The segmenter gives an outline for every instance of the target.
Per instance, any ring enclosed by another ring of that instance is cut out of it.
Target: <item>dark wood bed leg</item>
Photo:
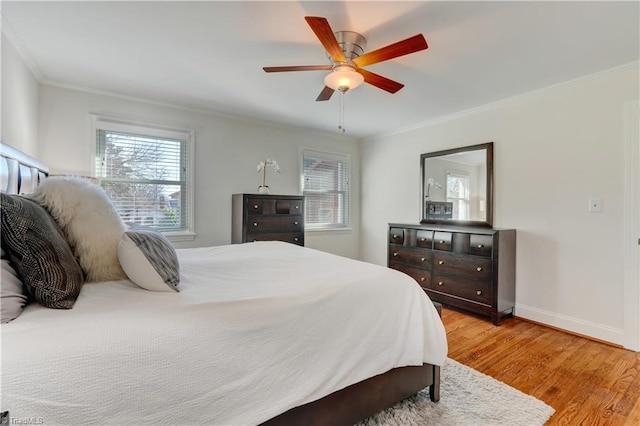
[[[433,402],[438,402],[440,399],[440,366],[433,365],[433,379],[432,383],[429,387],[430,400]],[[437,311],[439,316],[442,317],[442,304],[438,302],[432,301]]]
[[[433,365],[433,381],[429,387],[429,398],[431,398],[431,401],[436,402],[440,401],[440,365]],[[433,306],[435,306],[441,319],[442,317],[442,304],[437,302],[433,302]]]
[[[430,400],[433,402],[438,402],[440,399],[440,366],[433,365],[433,383],[429,387]]]

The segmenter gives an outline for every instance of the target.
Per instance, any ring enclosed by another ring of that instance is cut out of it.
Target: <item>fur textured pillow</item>
[[[46,208],[62,229],[76,257],[86,276],[86,282],[126,279],[126,275],[120,265],[117,254],[118,244],[126,227],[108,196],[100,186],[84,178],[63,176],[65,177],[51,177],[43,181],[30,196]]]

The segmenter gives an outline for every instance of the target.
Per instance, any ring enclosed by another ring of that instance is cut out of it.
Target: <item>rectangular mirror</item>
[[[422,218],[421,223],[435,223],[492,227],[493,214],[493,142],[422,154],[420,158],[421,166],[421,202]]]

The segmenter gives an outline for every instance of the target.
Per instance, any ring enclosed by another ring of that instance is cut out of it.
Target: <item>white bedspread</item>
[[[424,362],[442,365],[447,353],[446,335],[435,308],[414,280],[398,271],[280,242],[260,242],[248,244],[178,250],[182,279],[179,293],[147,292],[128,281],[85,284],[73,310],[51,310],[31,304],[17,320],[1,326],[1,410],[9,410],[13,419],[41,419],[43,424],[88,425],[98,424],[255,425],[291,408],[315,400],[344,387],[399,366],[418,365]]]

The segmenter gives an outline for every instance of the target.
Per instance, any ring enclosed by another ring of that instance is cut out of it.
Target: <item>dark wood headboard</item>
[[[22,194],[32,192],[39,184],[43,180],[49,175],[49,168],[45,164],[7,144],[0,142],[0,191],[11,194]]]

